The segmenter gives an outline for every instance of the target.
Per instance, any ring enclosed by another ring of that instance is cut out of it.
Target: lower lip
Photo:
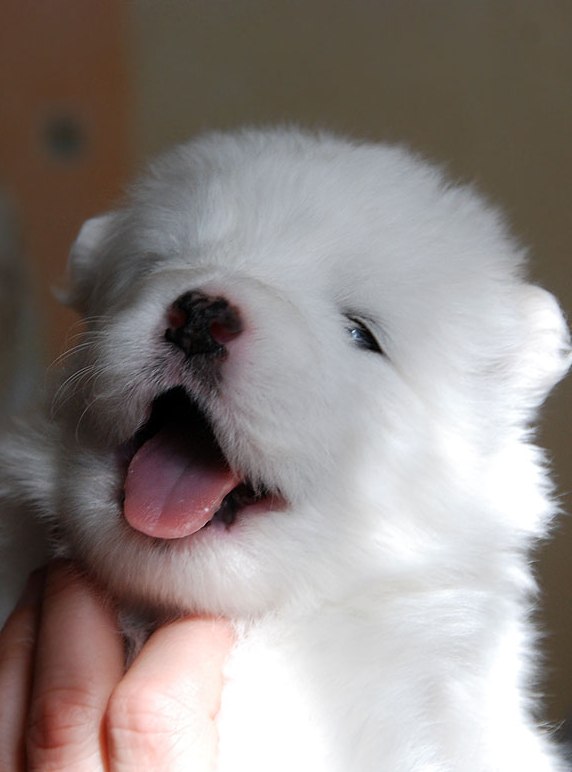
[[[260,512],[279,511],[284,511],[287,507],[287,503],[283,497],[271,495],[246,506],[239,510],[238,514],[245,513],[252,514]]]
[[[140,537],[147,538],[151,538],[155,543],[159,542],[172,545],[183,545],[196,539],[200,538],[200,534],[217,532],[219,535],[223,532],[230,532],[236,526],[243,522],[247,522],[253,517],[262,517],[272,512],[282,512],[287,510],[288,505],[285,499],[279,496],[268,496],[268,497],[242,507],[238,510],[232,523],[226,523],[221,519],[211,519],[201,528],[195,532],[178,538],[166,539],[160,539],[156,537],[149,537],[134,529],[130,529]]]
[[[273,512],[278,512],[285,511],[288,505],[285,499],[279,496],[271,495],[260,500],[243,506],[237,510],[233,520],[229,523],[225,523],[223,519],[218,519],[214,517],[201,529],[201,531],[212,525],[220,527],[222,526],[227,530],[232,529],[238,521],[244,518],[249,518],[254,515],[264,515]]]

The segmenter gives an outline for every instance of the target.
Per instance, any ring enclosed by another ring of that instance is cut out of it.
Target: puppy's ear
[[[572,363],[572,353],[569,330],[561,310],[554,296],[545,290],[533,285],[525,285],[521,291],[520,306],[523,320],[526,326],[523,343],[518,352],[515,371],[517,386],[524,397],[527,407],[534,409],[542,403],[551,389],[563,378]]]
[[[112,230],[113,225],[117,214],[112,212],[95,217],[86,221],[83,225],[70,251],[65,279],[63,287],[58,287],[55,291],[56,296],[59,301],[74,308],[81,313],[85,313],[91,292],[95,283],[95,277],[98,258],[102,251],[104,244]]]

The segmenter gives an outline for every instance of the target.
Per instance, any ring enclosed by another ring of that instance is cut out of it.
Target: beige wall
[[[572,310],[572,276],[570,265],[572,178],[572,5],[568,0],[227,0],[137,0],[131,4],[132,62],[137,104],[133,128],[138,159],[203,129],[250,123],[287,121],[326,127],[361,136],[405,142],[425,154],[448,165],[453,176],[474,181],[508,212],[516,233],[532,248],[534,278],[558,294],[565,308]],[[559,719],[572,705],[572,523],[563,521],[553,542],[541,551],[540,570],[545,593],[545,620],[555,635],[548,639],[550,669],[546,684],[552,716]],[[561,491],[572,491],[572,451],[568,437],[572,414],[572,378],[548,404],[542,440],[554,455]],[[572,510],[572,498],[564,497],[565,504]]]

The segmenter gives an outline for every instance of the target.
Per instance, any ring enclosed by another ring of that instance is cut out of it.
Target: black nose
[[[226,352],[225,344],[239,335],[243,329],[239,312],[224,297],[212,297],[200,291],[188,291],[183,294],[172,304],[167,313],[167,328],[165,332],[165,339],[179,348],[189,357],[200,354],[220,356]]]

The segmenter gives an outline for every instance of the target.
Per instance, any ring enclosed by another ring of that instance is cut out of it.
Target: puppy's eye
[[[362,349],[382,354],[384,354],[377,340],[365,324],[360,320],[354,317],[348,316],[347,318],[348,324],[346,328],[354,344],[358,347]]]

